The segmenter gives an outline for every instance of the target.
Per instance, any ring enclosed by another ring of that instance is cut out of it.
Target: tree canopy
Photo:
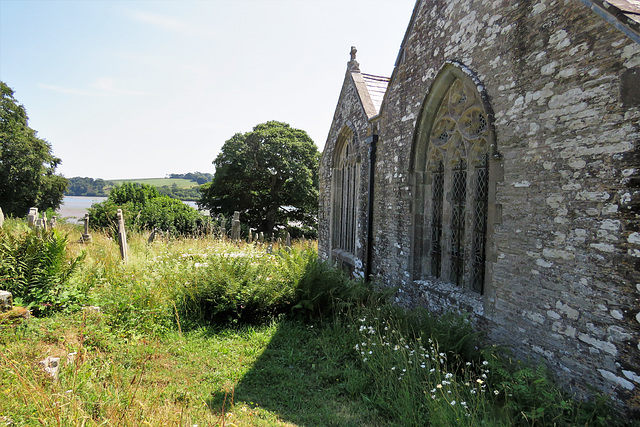
[[[305,131],[293,128],[286,123],[272,121],[255,126],[252,131],[243,134],[238,133],[225,142],[220,153],[214,161],[215,171],[213,182],[201,186],[202,196],[198,204],[216,214],[232,215],[234,211],[241,211],[241,221],[260,231],[271,232],[278,226],[286,226],[292,221],[297,221],[308,227],[315,227],[317,223],[318,185],[318,167],[320,155],[316,146]]]
[[[51,145],[46,141],[38,137],[36,131],[28,127],[28,118],[25,108],[15,99],[13,90],[0,80],[0,206],[5,214],[16,216],[22,216],[26,215],[30,207],[38,207],[41,211],[50,208],[57,209],[60,205],[67,186],[67,181],[63,176],[55,174],[55,170],[62,160],[53,155]]]

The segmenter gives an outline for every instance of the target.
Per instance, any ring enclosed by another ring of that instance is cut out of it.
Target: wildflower
[[[456,402],[454,399],[452,402],[451,400],[451,404],[453,407],[456,403]]]
[[[394,351],[400,350],[398,349],[401,348],[397,345],[394,346]]]
[[[426,366],[424,363],[420,365],[421,368],[425,368]]]
[[[369,351],[369,355],[373,354],[372,353],[372,351]]]
[[[435,400],[436,398],[436,396],[435,395],[430,396],[433,397],[431,398]]]
[[[487,361],[483,361],[482,364],[484,366],[488,365],[490,363]]]
[[[448,379],[453,377],[453,374],[451,373],[446,373],[445,378]]]
[[[395,366],[391,368],[391,370],[395,370],[397,368]]]
[[[472,394],[476,394],[476,390],[475,389],[471,389],[473,390],[470,390],[471,395]]]
[[[436,388],[433,389],[429,392],[434,393],[436,392]]]
[[[431,368],[429,372],[432,373],[435,371],[435,368],[432,368],[432,370]]]
[[[471,362],[466,362],[466,366],[471,366]]]
[[[476,382],[480,384],[482,384],[484,381],[480,379],[477,379]]]
[[[494,395],[498,395],[499,393],[499,391],[497,390],[492,391],[494,392]]]
[[[436,388],[441,389],[442,387],[442,385],[441,384],[437,384],[436,387]]]
[[[466,401],[461,402],[459,403],[466,408],[467,406],[467,405]]]
[[[365,362],[369,359],[365,357],[364,359],[363,357],[363,362]]]

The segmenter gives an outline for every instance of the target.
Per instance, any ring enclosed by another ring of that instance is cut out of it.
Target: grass
[[[133,179],[111,180],[113,182],[119,185],[125,182],[130,182],[150,185],[155,187],[172,186],[175,184],[178,188],[189,188],[194,187],[199,185],[195,182],[187,179],[169,178],[148,178],[144,179]]]
[[[603,401],[577,403],[555,386],[542,367],[510,366],[496,349],[478,349],[479,336],[462,317],[435,318],[424,312],[407,313],[388,305],[364,283],[347,281],[343,274],[316,260],[315,244],[309,241],[268,253],[265,247],[210,239],[167,239],[148,244],[145,235],[130,234],[130,262],[120,262],[117,244],[106,236],[94,232],[92,245],[68,244],[69,257],[74,259],[83,254],[85,260],[67,285],[82,294],[83,311],[65,310],[45,318],[0,318],[0,423],[11,421],[12,425],[105,426],[338,426],[485,425],[494,426],[529,425],[625,425]],[[61,362],[57,380],[49,376],[38,362],[49,356],[59,357]],[[80,228],[62,225],[72,243]]]

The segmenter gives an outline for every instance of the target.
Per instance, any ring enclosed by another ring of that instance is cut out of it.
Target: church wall
[[[473,311],[493,342],[510,345],[519,355],[541,356],[556,373],[582,391],[589,383],[636,406],[640,403],[640,273],[639,186],[640,99],[622,88],[640,84],[640,46],[609,25],[577,0],[512,1],[423,1],[404,45],[403,59],[395,69],[379,119],[380,128],[375,181],[373,271],[384,284],[403,285],[397,301],[411,304],[420,303],[436,310]],[[488,248],[487,268],[491,279],[483,296],[457,292],[444,284],[426,281],[415,283],[411,273],[413,189],[410,161],[415,130],[426,94],[445,61],[458,61],[470,69],[484,85],[494,112],[497,147],[503,158],[491,161],[492,173],[500,175],[495,180],[496,210],[492,248]]]
[[[320,258],[325,260],[332,259],[345,267],[356,277],[362,277],[364,272],[367,201],[369,174],[369,148],[366,140],[369,127],[369,123],[357,93],[356,87],[350,75],[347,75],[345,79],[330,131],[321,158],[320,167],[319,234],[318,250]],[[347,259],[336,254],[331,247],[332,170],[333,150],[345,126],[353,132],[356,138],[356,149],[360,158],[359,196],[357,202],[357,234],[355,259]]]

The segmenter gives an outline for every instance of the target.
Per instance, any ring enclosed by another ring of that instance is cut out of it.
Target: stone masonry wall
[[[630,408],[640,408],[640,319],[638,299],[640,292],[640,265],[639,192],[640,97],[631,90],[640,86],[640,46],[601,19],[578,0],[502,1],[486,0],[423,0],[405,40],[402,60],[394,72],[379,118],[380,133],[375,178],[373,272],[389,285],[404,285],[407,293],[438,310],[464,306],[458,302],[467,297],[492,341],[509,345],[520,355],[540,355],[561,377],[583,391],[588,383],[625,401]],[[447,286],[415,281],[410,274],[412,192],[410,170],[413,140],[420,110],[435,76],[447,60],[460,62],[473,71],[485,86],[495,115],[495,130],[504,178],[496,184],[496,202],[501,208],[487,262],[492,277],[483,296],[447,294]],[[343,122],[350,120],[363,135],[367,128],[355,110],[338,108],[322,161],[320,254],[327,258],[330,171],[328,154]],[[359,200],[363,213],[367,200]]]
[[[319,242],[319,256],[323,259],[333,259],[340,262],[352,272],[355,276],[360,277],[364,274],[363,265],[365,257],[365,249],[369,170],[369,147],[365,142],[370,124],[361,103],[350,71],[347,71],[332,124],[320,163]],[[359,155],[360,161],[360,188],[357,206],[357,236],[355,260],[337,259],[331,252],[331,209],[332,195],[331,191],[333,152],[341,132],[345,126],[352,130],[356,137],[356,144],[355,148]]]

